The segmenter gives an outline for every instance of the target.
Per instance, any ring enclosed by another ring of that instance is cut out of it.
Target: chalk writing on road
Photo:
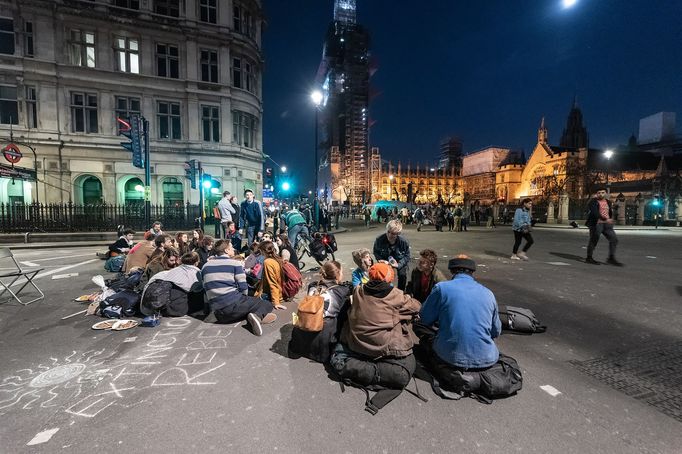
[[[122,339],[111,338],[117,345],[111,349],[75,351],[63,358],[53,358],[35,367],[21,369],[0,381],[0,416],[12,411],[50,409],[83,418],[93,418],[110,408],[129,408],[154,399],[155,391],[177,386],[212,386],[219,383],[220,371],[226,364],[220,352],[228,347],[227,340],[233,327],[204,325],[189,318],[165,319],[152,337],[135,343],[127,343]]]

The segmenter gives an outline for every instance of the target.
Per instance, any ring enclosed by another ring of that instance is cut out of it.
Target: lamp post
[[[314,160],[315,184],[314,189],[315,193],[314,204],[314,218],[315,228],[319,229],[319,193],[318,195],[319,187],[319,141],[318,137],[319,121],[319,111],[323,98],[322,92],[318,90],[314,90],[310,96],[315,109],[315,133]]]
[[[610,185],[609,181],[610,167],[610,160],[614,153],[613,150],[608,149],[604,151],[604,156],[607,160],[607,171],[606,180],[607,194],[610,198]]]
[[[392,194],[393,186],[392,184],[394,179],[394,175],[390,174],[389,177],[389,200],[392,200]]]

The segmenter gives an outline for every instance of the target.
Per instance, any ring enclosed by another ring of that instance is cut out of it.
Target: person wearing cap
[[[410,258],[410,248],[409,241],[401,236],[403,227],[401,222],[397,220],[390,220],[386,226],[386,233],[377,237],[374,243],[373,250],[376,261],[385,261],[393,267],[398,277],[398,289],[405,290],[407,282],[407,275]]]
[[[351,307],[348,313],[348,320],[343,326],[339,342],[331,359],[331,365],[341,377],[361,386],[378,385],[388,388],[401,389],[409,382],[417,364],[412,352],[413,345],[411,324],[414,317],[418,314],[421,304],[415,299],[392,286],[395,273],[393,267],[385,263],[376,263],[369,268],[369,282],[354,289]],[[382,377],[400,377],[388,382],[381,382]]]
[[[421,350],[428,356],[427,363],[461,371],[487,369],[498,361],[499,351],[493,340],[501,334],[501,324],[498,314],[498,307],[493,293],[474,279],[473,274],[477,268],[475,262],[466,255],[460,255],[449,261],[448,267],[453,276],[451,280],[436,284],[421,308],[419,333]],[[438,331],[430,329],[438,323]]]

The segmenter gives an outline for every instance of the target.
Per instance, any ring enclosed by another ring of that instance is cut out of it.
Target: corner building
[[[24,156],[18,166],[37,169],[38,183],[13,184],[9,179],[0,179],[0,202],[56,202],[130,204],[143,201],[144,170],[132,166],[131,154],[119,144],[127,139],[117,135],[117,118],[139,113],[149,121],[152,203],[165,206],[199,202],[199,194],[185,177],[184,163],[194,158],[214,180],[213,197],[224,190],[240,193],[247,187],[260,192],[262,185],[262,100],[261,89],[262,63],[261,33],[263,18],[261,0],[0,0],[0,135],[3,146],[10,141],[10,129]],[[29,144],[36,150],[36,163],[29,148],[21,144]]]

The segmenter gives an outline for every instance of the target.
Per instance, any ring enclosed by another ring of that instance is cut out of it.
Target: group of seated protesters
[[[140,308],[144,315],[160,314],[166,316],[181,316],[203,309],[205,314],[212,312],[219,323],[232,323],[246,319],[255,335],[262,335],[262,324],[269,324],[276,320],[275,309],[285,309],[283,292],[284,264],[290,261],[297,267],[297,259],[285,233],[274,239],[271,233],[266,232],[253,242],[246,258],[240,253],[241,239],[236,248],[234,240],[230,238],[216,241],[197,228],[190,233],[179,232],[174,236],[163,233],[160,224],[155,223],[153,228],[144,233],[144,240],[133,246],[132,239],[135,232],[127,229],[121,238],[109,248],[117,248],[126,257],[122,269],[123,273],[141,272],[140,285],[142,292]]]

